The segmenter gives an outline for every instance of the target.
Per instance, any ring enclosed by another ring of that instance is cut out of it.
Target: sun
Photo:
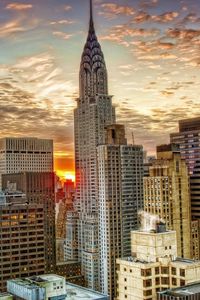
[[[67,171],[57,170],[56,173],[58,177],[62,180],[71,179],[74,183],[75,181],[75,173],[73,172]]]

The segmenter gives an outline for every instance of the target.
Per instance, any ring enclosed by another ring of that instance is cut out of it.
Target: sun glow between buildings
[[[70,171],[67,171],[57,170],[56,173],[58,177],[62,180],[71,179],[74,183],[75,181],[75,173]]]

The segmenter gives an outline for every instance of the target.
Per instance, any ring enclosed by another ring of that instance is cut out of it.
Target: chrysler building
[[[115,110],[112,104],[112,97],[108,93],[108,88],[107,71],[103,53],[95,32],[93,18],[92,0],[90,0],[90,16],[89,29],[86,43],[83,52],[80,66],[79,83],[80,89],[77,101],[77,107],[74,112],[75,148],[76,193],[76,203],[79,213],[78,236],[79,259],[81,260],[83,273],[88,287],[94,289],[98,289],[98,263],[99,259],[98,234],[99,229],[98,220],[98,206],[99,206],[98,191],[97,146],[105,143],[105,127],[111,124],[115,123]]]

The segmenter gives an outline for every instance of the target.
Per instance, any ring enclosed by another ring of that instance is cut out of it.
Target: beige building
[[[124,259],[117,259],[118,269],[117,273],[118,277],[117,288],[117,300],[127,299],[128,300],[157,300],[157,292],[167,289],[182,286],[199,280],[200,276],[200,261],[196,261],[188,259],[177,258],[177,252],[176,231],[165,231],[163,225],[159,226],[157,224],[156,230],[144,231],[132,231],[132,256]]]
[[[191,258],[191,207],[190,203],[189,180],[187,168],[184,158],[182,160],[180,153],[174,145],[164,145],[157,148],[157,158],[150,167],[149,172],[149,177],[144,177],[144,210],[149,213],[157,215],[165,221],[168,229],[171,230],[175,230],[177,235],[178,256],[187,258]]]
[[[181,155],[183,159],[185,159],[188,168],[190,179],[190,186],[191,206],[192,228],[192,257],[197,258],[195,259],[200,259],[200,117],[196,118],[187,119],[179,121],[179,132],[173,133],[170,136],[170,142],[179,145]]]

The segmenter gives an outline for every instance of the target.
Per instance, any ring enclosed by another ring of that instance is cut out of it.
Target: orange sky
[[[75,180],[74,161],[74,159],[73,158],[65,157],[61,157],[55,156],[54,159],[54,168],[56,172],[57,175],[62,179],[72,179],[74,182]]]

